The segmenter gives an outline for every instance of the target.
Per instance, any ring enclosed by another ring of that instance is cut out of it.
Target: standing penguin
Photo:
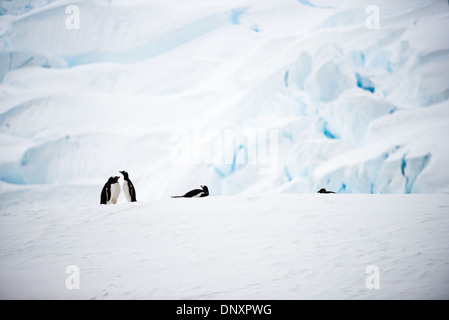
[[[115,177],[116,181],[111,185],[112,193],[111,198],[109,203],[116,204],[120,193],[120,185],[118,181],[118,179],[121,177],[117,176]]]
[[[118,171],[124,176],[123,189],[128,202],[136,202],[136,191],[131,181],[127,172],[125,171]]]
[[[111,203],[111,199],[115,199],[115,202],[112,203],[116,204],[118,196],[120,192],[120,190],[118,182],[119,176],[115,176],[117,177],[110,177],[104,186],[101,193],[100,200],[100,204],[107,204]],[[116,187],[116,186],[118,186],[118,192]]]
[[[185,195],[181,196],[172,196],[172,198],[185,198],[202,197],[206,197],[209,195],[209,191],[207,186],[199,186],[203,189],[195,189],[188,192]]]

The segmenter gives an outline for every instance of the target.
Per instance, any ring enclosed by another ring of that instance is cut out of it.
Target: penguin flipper
[[[129,184],[129,188],[131,200],[131,202],[135,202],[137,201],[136,198],[136,193],[135,189],[133,185],[130,180]]]
[[[106,195],[105,190],[103,190],[100,197],[100,204],[107,204]]]
[[[192,190],[186,193],[183,197],[190,198],[194,197],[198,197],[199,194],[204,193],[204,191],[200,189],[195,189],[193,190]]]
[[[100,197],[100,204],[107,204],[108,200],[108,188],[106,184],[102,190]]]

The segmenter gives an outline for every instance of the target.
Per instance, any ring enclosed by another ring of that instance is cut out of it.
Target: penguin
[[[118,181],[118,179],[121,177],[117,176],[115,177],[115,181],[111,186],[111,197],[109,202],[108,203],[116,204],[120,193],[120,185]]]
[[[128,202],[136,202],[136,192],[134,187],[131,181],[127,172],[125,171],[118,171],[123,175],[124,179],[123,186],[123,190]]]
[[[324,188],[322,188],[316,193],[334,194],[337,192],[329,191],[328,191]]]
[[[187,198],[206,197],[209,195],[209,191],[207,186],[201,186],[203,185],[199,186],[203,189],[195,189],[188,192],[185,195],[181,196],[172,196],[172,198]]]
[[[116,193],[116,187],[113,188],[113,185],[118,184],[119,175],[115,177],[110,177],[104,186],[101,193],[100,200],[100,204],[107,204],[111,203],[111,201],[112,195]],[[120,192],[120,189],[118,189],[118,192]],[[118,197],[118,194],[115,196]]]

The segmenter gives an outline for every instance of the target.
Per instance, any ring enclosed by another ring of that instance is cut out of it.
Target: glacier
[[[311,193],[322,187],[342,193],[449,193],[448,147],[449,129],[449,39],[443,33],[449,26],[449,6],[447,1],[379,1],[380,25],[378,29],[366,28],[368,1],[299,1],[295,0],[193,1],[76,1],[80,11],[80,30],[66,29],[68,0],[36,1],[3,1],[0,6],[0,195],[33,186],[99,187],[119,170],[127,170],[132,176],[141,200],[160,199],[182,192],[201,183],[208,185],[214,195],[246,194],[260,192],[289,193]]]

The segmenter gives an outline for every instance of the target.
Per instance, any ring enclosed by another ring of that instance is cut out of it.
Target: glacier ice
[[[210,185],[212,194],[231,194],[244,192],[314,192],[321,187],[345,193],[416,193],[449,192],[449,174],[441,169],[449,159],[447,148],[449,108],[449,43],[440,31],[449,26],[449,6],[441,1],[419,2],[399,1],[394,4],[385,1],[378,5],[385,11],[378,31],[365,28],[366,14],[356,2],[334,3],[327,1],[255,1],[206,3],[199,1],[172,6],[162,1],[147,2],[138,0],[131,2],[80,1],[78,5],[84,14],[79,31],[64,28],[66,1],[3,1],[0,22],[0,132],[1,138],[0,179],[10,185],[35,184],[97,184],[120,169],[132,172],[144,200],[178,192],[175,186],[183,190],[199,183]],[[250,162],[248,154],[257,154],[259,146],[269,145],[269,132],[276,133],[276,154]],[[242,135],[230,144],[222,138],[227,129]],[[266,141],[251,140],[251,132],[264,132]],[[228,161],[216,161],[214,155],[226,152]],[[260,174],[272,164],[277,169]],[[191,157],[201,149],[199,161]],[[192,133],[201,132],[197,139]]]
[[[375,88],[374,84],[369,78],[365,78],[363,77],[358,73],[356,73],[357,86],[362,89],[366,90],[372,93],[376,92],[375,91]]]

